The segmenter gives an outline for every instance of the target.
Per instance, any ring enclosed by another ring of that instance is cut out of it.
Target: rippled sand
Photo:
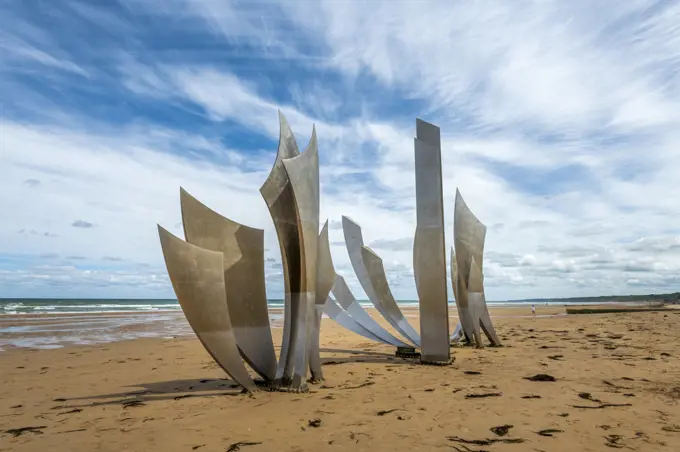
[[[493,310],[494,321],[507,347],[482,349],[454,348],[455,364],[447,367],[424,366],[394,357],[394,349],[369,342],[324,319],[322,335],[325,381],[304,395],[260,392],[254,396],[241,395],[191,335],[172,339],[146,338],[99,345],[75,346],[46,350],[15,348],[0,353],[0,432],[0,450],[35,451],[111,450],[216,451],[421,450],[498,451],[599,451],[617,449],[679,452],[680,448],[680,327],[680,311],[574,316],[553,316],[563,310],[539,308],[535,319],[516,309]],[[557,381],[528,381],[537,374],[549,375]],[[410,311],[410,321],[417,327],[416,311]],[[281,328],[274,330],[275,340],[280,340]]]

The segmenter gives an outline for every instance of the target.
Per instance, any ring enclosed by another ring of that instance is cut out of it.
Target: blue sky
[[[438,2],[272,1],[114,0],[105,2],[1,2],[0,7],[0,198],[0,297],[172,297],[156,231],[156,222],[180,235],[179,185],[232,220],[265,229],[267,289],[271,299],[282,295],[280,257],[270,217],[258,191],[273,163],[278,135],[277,108],[287,116],[302,148],[316,124],[321,162],[322,220],[329,218],[335,266],[362,298],[342,242],[341,215],[349,215],[363,227],[364,238],[383,259],[394,294],[401,299],[415,299],[411,245],[415,228],[413,136],[416,116],[441,126],[447,245],[452,245],[453,203],[456,186],[488,229],[485,258],[487,297],[502,299],[680,291],[680,39],[680,3],[667,1],[530,1]]]

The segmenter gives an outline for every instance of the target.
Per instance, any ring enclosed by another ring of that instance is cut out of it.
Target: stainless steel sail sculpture
[[[264,273],[264,230],[251,228],[223,217],[200,202],[183,189],[179,189],[183,224],[186,241],[201,248],[222,252],[226,296],[231,322],[239,349],[244,360],[261,376],[268,381],[274,380],[277,363],[272,338],[267,304]]]
[[[455,298],[463,333],[469,341],[479,347],[483,346],[479,330],[480,325],[492,345],[501,345],[490,318],[484,295],[483,280],[483,253],[486,231],[486,226],[480,222],[468,207],[457,188],[454,215],[454,239],[455,253],[452,252],[452,262],[451,267]]]
[[[294,137],[284,117],[280,113],[281,135],[277,157],[269,177],[260,190],[269,208],[279,240],[284,268],[285,294],[285,308],[291,313],[284,321],[284,335],[275,386],[298,392],[308,391],[307,381],[310,339],[312,335],[315,311],[319,216],[319,169],[316,133],[314,128],[309,145],[303,154],[295,155]]]
[[[313,128],[311,140],[305,152],[298,156],[283,160],[284,167],[288,175],[292,187],[295,210],[298,223],[298,231],[300,247],[300,264],[293,274],[299,279],[299,292],[291,294],[292,304],[299,303],[296,316],[292,320],[297,322],[297,328],[293,330],[296,334],[292,335],[290,340],[293,345],[295,367],[290,389],[294,391],[307,391],[307,380],[309,360],[309,348],[314,329],[317,274],[319,219],[319,173],[318,152],[315,129]],[[319,366],[318,378],[321,378]]]
[[[414,141],[415,158],[417,221],[413,252],[413,266],[420,307],[420,334],[412,328],[399,308],[391,292],[380,257],[372,250],[364,245],[360,227],[347,217],[343,217],[343,228],[346,244],[352,265],[366,295],[383,317],[410,343],[421,348],[421,362],[428,364],[446,364],[450,362],[447,284],[444,229],[440,130],[435,125],[416,119],[416,137]]]
[[[410,345],[397,338],[390,333],[379,324],[370,316],[356,299],[352,293],[343,277],[336,274],[335,282],[332,288],[332,292],[336,302],[342,309],[348,315],[361,327],[361,331],[366,334],[357,333],[371,339],[374,338],[380,342],[398,347],[410,347]],[[333,307],[325,311],[332,319],[337,320],[332,316]]]
[[[409,323],[400,309],[389,288],[382,261],[378,255],[364,245],[360,226],[349,218],[343,215],[342,222],[345,242],[353,268],[362,287],[371,302],[388,323],[404,337],[407,341],[416,346],[420,346],[420,336]]]
[[[309,355],[309,364],[312,380],[317,381],[323,380],[323,376],[320,358],[320,336],[321,320],[327,300],[335,279],[335,272],[332,260],[328,232],[328,222],[326,221],[319,236],[318,243],[317,266],[317,273],[315,297],[315,308]]]
[[[361,336],[371,340],[384,343],[383,340],[366,329],[360,324],[346,311],[332,298],[328,297],[324,307],[324,311],[328,316],[330,318],[345,328]]]
[[[453,291],[454,295],[454,300],[458,303],[457,285],[458,277],[456,257],[455,252],[453,246],[450,251],[450,271]],[[451,335],[450,340],[453,342],[458,342],[465,337],[465,335],[462,328],[462,324],[459,317],[459,322]]]
[[[226,298],[222,253],[205,249],[188,243],[173,235],[158,225],[161,244],[169,276],[181,307],[190,325],[205,348],[213,358],[234,380],[248,391],[257,391],[256,387],[240,357],[236,339],[232,326]]]
[[[294,136],[283,115],[279,113],[280,137],[278,152],[272,171],[260,190],[272,216],[279,241],[283,263],[285,288],[284,329],[280,357],[277,365],[270,328],[264,279],[264,231],[248,227],[230,220],[209,209],[182,189],[181,203],[186,242],[174,236],[159,226],[159,233],[169,275],[181,306],[191,326],[207,350],[224,370],[249,392],[257,389],[241,358],[273,388],[301,392],[307,390],[308,365],[315,380],[321,378],[318,338],[321,310],[333,283],[335,274],[331,264],[322,266],[321,279],[317,279],[319,212],[319,172],[317,143],[315,129],[305,152],[300,155]],[[321,233],[327,243],[327,226]],[[322,261],[331,259],[329,249]],[[323,300],[317,301],[317,291]]]
[[[446,364],[450,362],[450,349],[445,245],[441,156],[440,128],[418,119],[416,120],[415,157],[417,223],[413,249],[413,267],[420,308],[421,362],[432,364]]]
[[[280,136],[276,159],[268,177],[260,189],[261,194],[265,201],[272,217],[278,240],[281,254],[284,284],[284,316],[283,335],[275,381],[277,385],[286,386],[292,381],[294,366],[294,361],[290,354],[291,338],[297,328],[297,322],[292,319],[297,319],[299,304],[299,300],[292,301],[292,294],[300,294],[300,278],[295,276],[301,263],[298,219],[294,209],[294,196],[288,175],[283,165],[283,159],[292,158],[299,155],[298,147],[293,133],[284,116],[279,112]]]
[[[323,312],[347,328],[369,339],[399,347],[421,347],[421,362],[426,363],[450,363],[444,246],[440,130],[433,125],[417,119],[415,140],[417,219],[414,252],[414,272],[421,308],[421,335],[408,323],[391,292],[381,258],[363,243],[361,228],[347,217],[343,217],[343,229],[351,263],[365,292],[378,311],[405,340],[395,337],[376,322],[355,299],[342,277],[336,275],[331,256],[327,221],[319,235],[319,159],[315,128],[304,154],[300,153],[293,134],[284,116],[279,112],[280,136],[275,163],[260,191],[272,217],[281,251],[285,292],[283,336],[278,362],[275,354],[270,327],[264,278],[264,231],[237,223],[215,212],[181,188],[180,195],[185,242],[159,226],[161,245],[172,284],[180,304],[191,326],[206,349],[226,372],[249,392],[258,389],[243,360],[273,388],[298,392],[308,391],[307,376],[311,372],[312,381],[323,379],[320,356],[320,331]],[[482,259],[486,228],[469,210],[457,190],[455,212],[455,251],[451,265],[455,296],[464,335],[481,346],[481,329],[493,344],[500,344],[490,319],[484,296]]]

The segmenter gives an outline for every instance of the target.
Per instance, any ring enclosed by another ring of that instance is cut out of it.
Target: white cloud
[[[59,58],[37,48],[18,38],[5,35],[0,35],[0,52],[3,56],[3,64],[20,64],[26,61],[37,63],[44,66],[62,70],[80,75],[84,77],[89,77],[88,72],[81,67],[65,58]]]
[[[128,0],[129,9],[149,15],[177,13],[177,30],[186,25],[194,36],[208,29],[216,53],[253,52],[252,59],[277,59],[339,77],[386,114],[380,117],[368,106],[352,117],[340,116],[345,99],[319,74],[277,86],[277,101],[262,84],[266,76],[250,77],[193,54],[169,58],[114,53],[112,76],[133,102],[201,114],[217,128],[227,120],[274,142],[278,136],[277,108],[285,113],[304,148],[314,123],[318,132],[322,165],[322,221],[348,215],[362,226],[366,243],[375,243],[398,298],[414,299],[411,243],[415,226],[413,151],[414,120],[408,102],[425,106],[415,113],[442,126],[446,235],[452,245],[453,197],[457,186],[476,215],[488,226],[484,275],[490,299],[661,291],[680,289],[680,261],[677,169],[680,165],[678,121],[680,110],[680,30],[677,5],[648,10],[648,2],[634,1],[619,5],[585,2],[428,2],[427,8],[416,2],[283,2],[262,13],[241,3],[176,1],[163,5]],[[63,294],[75,286],[97,294],[151,296],[170,295],[155,227],[157,222],[180,235],[179,185],[227,217],[266,231],[268,291],[274,298],[282,293],[280,258],[269,215],[258,191],[273,162],[275,147],[245,150],[225,137],[154,123],[147,117],[121,122],[90,119],[65,106],[39,121],[3,116],[0,138],[2,181],[9,189],[0,191],[0,205],[14,214],[0,222],[1,254],[22,262],[0,268],[0,279],[22,294],[37,286]],[[78,76],[86,65],[51,46],[40,32],[23,25],[10,31],[13,58],[22,58],[22,64],[53,67]],[[330,229],[336,268],[357,289],[339,228]],[[15,92],[37,112],[49,102],[52,112],[60,103],[24,86]],[[124,29],[130,23],[82,7],[78,13],[92,22]],[[367,80],[381,92],[374,95],[360,89]],[[97,227],[72,227],[77,221]]]

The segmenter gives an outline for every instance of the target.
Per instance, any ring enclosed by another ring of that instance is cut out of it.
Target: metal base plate
[[[397,350],[395,354],[396,357],[409,358],[420,358],[421,356],[420,352],[416,352],[414,347],[397,347]]]

